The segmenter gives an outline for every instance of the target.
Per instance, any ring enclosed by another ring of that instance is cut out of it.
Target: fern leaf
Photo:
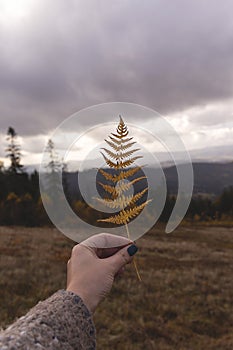
[[[134,184],[146,178],[146,176],[140,176],[128,182],[123,181],[128,179],[139,172],[143,168],[139,166],[125,170],[125,168],[130,167],[138,159],[143,157],[141,156],[130,157],[140,149],[130,149],[135,143],[132,137],[127,137],[128,133],[127,127],[121,117],[118,125],[116,133],[112,133],[109,137],[109,140],[105,140],[112,150],[106,148],[102,148],[103,152],[101,153],[107,165],[111,168],[116,171],[116,174],[112,175],[101,169],[100,172],[106,180],[110,181],[117,186],[100,183],[103,189],[110,194],[112,198],[108,198],[104,199],[100,198],[97,200],[102,204],[104,204],[110,208],[120,210],[117,214],[105,219],[100,219],[97,221],[128,225],[127,224],[131,219],[138,215],[141,211],[150,201],[150,199],[139,205],[137,204],[138,200],[142,198],[144,194],[148,191],[148,187],[133,195],[125,195],[124,193],[131,189]]]
[[[133,164],[137,159],[142,158],[142,156],[137,156],[132,158],[125,161],[122,161],[118,162],[118,161],[115,163],[109,159],[104,155],[105,154],[101,152],[102,155],[107,165],[109,165],[111,168],[120,169],[127,167]]]
[[[121,145],[122,143],[126,143],[132,140],[134,138],[132,137],[128,138],[123,140],[124,139],[120,140],[113,138],[115,137],[109,136],[110,139],[118,145]]]
[[[120,117],[120,121],[117,128],[117,132],[120,136],[124,137],[128,135],[127,127],[124,122],[121,116]]]
[[[134,195],[131,199],[129,205],[133,205],[134,204],[148,191],[148,187],[139,192]]]
[[[130,157],[140,149],[130,149],[135,143],[132,137],[127,137],[129,133],[127,127],[120,115],[120,121],[117,128],[116,133],[111,133],[109,140],[105,140],[107,144],[111,147],[111,149],[103,148],[102,149],[105,153],[101,152],[106,164],[116,172],[114,175],[108,173],[101,169],[100,172],[106,180],[110,181],[117,186],[100,183],[103,189],[110,194],[112,198],[98,198],[97,200],[102,204],[110,208],[118,210],[118,213],[107,218],[97,220],[100,222],[112,223],[118,225],[125,224],[128,238],[130,238],[130,235],[127,223],[141,212],[150,201],[148,200],[139,205],[137,204],[138,200],[142,198],[144,194],[148,191],[148,186],[135,194],[127,196],[125,192],[131,189],[132,186],[139,181],[146,178],[146,176],[140,176],[128,182],[124,181],[136,174],[143,168],[139,166],[125,170],[125,168],[129,167],[138,159],[143,157],[141,156]],[[135,267],[139,280],[141,280],[137,267],[135,262]]]
[[[122,153],[124,152],[120,153],[120,158],[123,159],[129,157],[134,153],[140,150],[141,149],[134,149],[129,151]]]
[[[120,143],[119,145],[115,145],[115,143],[108,140],[104,140],[107,144],[117,152],[124,151],[129,148],[133,146],[136,142],[132,142],[125,144],[126,145]]]
[[[99,186],[100,184],[104,190],[110,194],[114,195],[112,196],[117,196],[117,193],[115,187],[107,184],[103,184],[102,182],[98,182]]]
[[[121,140],[115,139],[114,137],[110,136],[109,137],[114,143],[115,141],[115,144],[119,146],[120,144],[121,146]]]
[[[99,171],[104,177],[107,180],[116,183],[121,180],[127,179],[135,174],[142,169],[142,166],[137,166],[139,167],[131,168],[128,170],[123,171],[123,170],[117,175],[113,175],[110,173],[100,168]],[[133,180],[132,185],[136,182],[144,178],[146,179],[146,177],[140,177]]]
[[[117,205],[118,207],[122,209],[128,206],[130,203],[132,199],[132,196],[128,196],[120,195],[122,196],[118,196],[117,199],[114,200],[114,201]]]
[[[105,206],[106,206],[112,209],[121,209],[121,203],[117,200],[119,199],[112,200],[108,198],[93,198],[95,199],[99,202]]]
[[[120,180],[120,184],[117,184],[116,189],[116,190],[118,194],[118,195],[129,190],[130,190],[130,189],[133,185],[139,181],[144,180],[142,179],[146,179],[146,176],[142,176],[142,177],[137,178],[129,182],[125,182],[124,184],[123,180]]]
[[[116,191],[118,195],[116,199],[112,200],[108,198],[103,199],[101,198],[94,198],[97,200],[104,205],[104,204],[108,207],[113,209],[117,209],[117,208],[121,209],[127,207],[127,206],[131,206],[137,202],[148,190],[148,188],[146,188],[134,195],[125,196],[123,195],[119,196],[119,193],[116,189]]]
[[[115,153],[105,148],[102,148],[102,150],[104,150],[110,157],[111,158],[117,160],[127,158],[137,151],[141,149],[135,149],[125,152],[120,152]]]
[[[134,137],[129,137],[131,138],[127,138],[120,141],[123,143],[126,143],[132,140],[133,138]]]
[[[142,156],[137,156],[135,157],[134,157],[123,162],[124,161],[119,162],[118,166],[117,164],[117,169],[122,168],[128,167],[128,166],[132,165],[135,161],[136,160],[140,158],[142,158]]]
[[[131,219],[138,215],[151,200],[147,200],[147,201],[138,206],[136,206],[133,208],[127,210],[123,210],[118,214],[105,219],[99,219],[98,221],[116,224],[120,225],[128,223],[130,220]]]
[[[107,172],[102,169],[99,169],[100,173],[103,175],[106,180],[114,182],[117,182],[115,176],[110,173]]]
[[[113,144],[115,143],[110,141],[106,139],[105,138],[105,142],[112,148],[117,152],[121,149],[121,146],[119,145]]]
[[[132,143],[122,144],[121,145],[120,150],[124,150],[123,151],[131,147],[135,144],[137,143],[135,142],[130,142]]]
[[[118,135],[119,134],[111,133],[114,137],[115,137],[119,139],[121,139],[126,136],[128,135],[128,131],[127,131],[123,133]]]
[[[136,166],[138,167],[131,168],[127,170],[122,170],[118,176],[115,177],[117,177],[117,181],[125,179],[127,179],[132,176],[134,175],[142,169],[142,166]]]
[[[137,143],[135,142],[133,142],[124,144],[120,142],[117,145],[110,141],[106,139],[105,138],[105,142],[112,148],[117,152],[126,150],[127,149],[131,147],[135,144]]]
[[[124,170],[122,169],[118,175],[115,175],[113,176],[114,180],[113,180],[115,183],[121,180],[127,179],[132,176],[136,174],[137,172],[141,170],[143,166],[138,166],[134,168],[130,168],[129,170]]]
[[[103,150],[113,159],[118,160],[119,158],[119,157],[118,153],[115,153],[105,148],[102,148],[102,150]]]
[[[116,163],[113,162],[109,159],[101,152],[100,152],[102,155],[107,165],[108,165],[112,168],[117,169],[119,169],[119,165],[118,162]]]
[[[124,208],[130,205],[134,197],[131,195],[132,196],[127,196],[121,195],[123,196],[118,196],[116,199],[112,200],[108,198],[93,198],[95,199],[102,204],[107,206],[108,207],[112,209],[117,209],[122,210],[122,208]]]

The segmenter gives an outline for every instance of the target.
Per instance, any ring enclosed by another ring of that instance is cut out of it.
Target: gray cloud
[[[187,2],[186,0],[157,0],[142,2],[138,0],[122,0],[117,2],[84,0],[76,1],[55,0],[49,1],[33,1],[30,16],[21,23],[7,26],[0,23],[0,132],[6,130],[8,125],[14,125],[20,135],[44,133],[54,128],[65,118],[80,109],[93,104],[111,101],[123,101],[139,103],[155,109],[162,113],[174,113],[196,105],[203,106],[214,101],[224,101],[232,96],[233,78],[233,27],[232,16],[233,6],[232,1],[225,0],[222,5],[216,0]],[[222,117],[216,114],[212,120],[208,113],[204,117],[211,124]]]

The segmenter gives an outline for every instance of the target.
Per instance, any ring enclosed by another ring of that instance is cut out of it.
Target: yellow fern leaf
[[[118,162],[116,163],[113,162],[109,159],[101,152],[100,152],[102,155],[107,165],[108,165],[112,168],[117,169],[119,169],[119,165]]]
[[[105,148],[102,148],[102,150],[103,150],[113,159],[118,160],[119,158],[119,157],[118,153],[115,153]]]
[[[99,202],[113,209],[119,209],[119,213],[108,218],[97,220],[99,221],[120,224],[126,224],[133,218],[139,214],[140,212],[150,201],[146,201],[138,206],[137,202],[148,190],[148,188],[144,188],[139,192],[133,195],[125,195],[132,187],[135,183],[147,178],[144,176],[140,176],[128,182],[123,181],[136,174],[143,168],[139,166],[125,170],[125,168],[129,167],[138,159],[143,157],[139,156],[131,157],[133,153],[140,150],[138,149],[127,150],[135,144],[135,142],[130,142],[133,138],[127,138],[128,132],[127,127],[121,117],[118,125],[116,133],[112,133],[109,137],[110,141],[106,139],[106,143],[113,149],[102,148],[103,152],[101,153],[107,165],[113,169],[117,174],[112,175],[101,169],[100,172],[106,180],[113,182],[116,186],[100,183],[103,189],[110,194],[113,198],[101,199],[103,198],[98,199]]]
[[[134,175],[142,169],[142,166],[136,166],[138,167],[131,168],[127,170],[122,170],[119,175],[116,175],[115,180],[116,178],[116,182],[120,180],[127,179],[132,176]]]
[[[123,195],[119,196],[119,193],[116,188],[116,191],[118,195],[116,199],[112,200],[108,198],[103,199],[101,198],[95,198],[96,200],[110,208],[115,209],[122,209],[128,206],[131,206],[137,202],[148,190],[148,188],[146,188],[134,195],[125,196]]]
[[[125,152],[120,153],[120,158],[123,159],[129,157],[134,153],[140,150],[141,149],[135,149]]]
[[[124,139],[121,140],[122,143],[126,143],[132,140],[134,138],[132,137]]]
[[[102,169],[99,169],[99,172],[104,176],[106,180],[114,182],[117,182],[115,178],[115,176],[114,176],[110,173],[107,172]]]
[[[142,169],[142,166],[137,166],[139,167],[131,168],[128,170],[123,170],[117,175],[113,175],[110,173],[100,168],[99,171],[104,177],[107,180],[116,183],[121,180],[127,179],[135,174]],[[142,179],[147,177],[140,177],[133,180],[132,185],[136,182]]]
[[[102,182],[98,182],[99,186],[100,184],[104,190],[110,194],[114,195],[112,196],[117,196],[117,193],[115,187],[107,184],[103,184]]]
[[[147,200],[147,201],[138,206],[135,206],[135,207],[128,210],[123,210],[118,214],[105,219],[99,219],[98,221],[100,222],[104,222],[116,224],[120,225],[128,223],[130,220],[131,219],[138,215],[151,200]]]
[[[115,172],[114,176],[101,169],[100,172],[106,180],[113,182],[116,186],[100,183],[103,189],[110,194],[112,198],[105,198],[107,199],[99,198],[97,199],[100,203],[110,208],[119,210],[117,214],[104,219],[100,219],[97,221],[102,222],[111,223],[119,225],[123,224],[125,225],[128,238],[130,239],[130,235],[127,223],[139,214],[150,201],[149,199],[141,204],[136,204],[148,190],[148,187],[133,195],[127,195],[126,191],[130,190],[133,185],[139,181],[147,178],[143,176],[138,177],[128,182],[124,181],[136,174],[143,168],[139,166],[125,170],[125,168],[129,167],[138,159],[143,157],[140,156],[130,157],[140,149],[130,149],[136,142],[130,142],[133,138],[127,136],[129,133],[125,124],[121,116],[120,117],[120,121],[118,125],[116,133],[112,133],[109,137],[110,140],[105,140],[112,150],[105,148],[101,148],[105,153],[101,152],[106,164]],[[139,279],[141,279],[135,262],[136,271]]]
[[[131,147],[135,144],[137,143],[135,142],[130,142],[132,143],[122,144],[121,143],[120,150],[124,150],[123,151]]]
[[[118,135],[119,134],[111,133],[114,137],[115,137],[119,139],[121,139],[126,136],[128,135],[128,131],[127,131],[123,133]]]
[[[120,140],[113,138],[115,137],[110,136],[108,137],[118,145],[121,145],[122,143],[126,143],[132,140],[134,138],[132,137],[128,138],[123,140],[124,139]]]
[[[120,117],[120,121],[117,128],[117,133],[120,135],[118,136],[124,137],[128,135],[127,127],[124,122],[121,116]]]
[[[105,138],[105,142],[112,148],[117,152],[121,149],[121,146],[119,145],[113,144],[115,143],[110,141],[106,139]]]
[[[131,199],[129,205],[133,205],[134,204],[148,191],[148,187],[139,192],[134,195]]]
[[[105,142],[112,148],[117,152],[126,150],[127,149],[131,147],[135,144],[137,143],[135,142],[133,142],[124,144],[121,142],[118,143],[120,144],[113,144],[115,143],[110,141],[106,139],[105,138]]]
[[[93,199],[97,200],[97,201],[105,206],[106,206],[112,209],[121,209],[121,203],[117,200],[119,199],[112,200],[108,198],[103,198],[105,199],[96,197]]]
[[[125,161],[120,161],[116,168],[118,169],[120,168],[124,168],[129,166],[133,164],[135,161],[136,160],[140,158],[142,158],[142,156],[137,156],[135,157],[134,157]]]
[[[103,150],[113,159],[117,160],[127,158],[137,151],[141,149],[135,149],[125,152],[123,152],[115,153],[105,148],[102,148],[102,150]]]
[[[119,182],[115,188],[118,194],[118,195],[129,190],[130,190],[130,189],[133,185],[139,181],[144,180],[142,179],[146,179],[146,176],[142,176],[142,177],[137,178],[129,182],[125,182],[124,184],[123,180],[120,180],[120,184]]]
[[[116,209],[114,208],[117,208],[122,209],[128,206],[130,203],[133,197],[134,196],[127,196],[121,195],[123,196],[118,196],[117,198],[112,201],[108,200],[108,207]]]

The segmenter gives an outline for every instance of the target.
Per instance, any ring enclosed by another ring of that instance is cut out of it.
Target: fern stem
[[[137,264],[134,256],[133,262],[134,266],[138,279],[141,283],[142,280],[137,266]],[[129,230],[128,225],[126,222],[125,224],[127,235],[129,240],[131,240]]]
[[[139,270],[137,266],[137,264],[134,256],[133,262],[137,276],[139,281],[142,282],[142,279],[140,275]]]

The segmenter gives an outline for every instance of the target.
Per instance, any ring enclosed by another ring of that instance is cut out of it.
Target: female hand
[[[138,249],[129,239],[111,234],[103,233],[91,237],[77,245],[73,248],[71,257],[67,265],[67,291],[71,291],[80,296],[83,301],[90,311],[94,312],[97,306],[100,302],[110,292],[115,276],[122,271],[125,265],[131,262]]]

